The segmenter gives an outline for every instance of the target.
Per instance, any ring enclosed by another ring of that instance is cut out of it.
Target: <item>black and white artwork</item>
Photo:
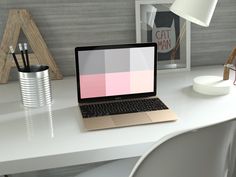
[[[162,11],[164,12],[157,12],[155,17],[154,24],[152,30],[147,31],[147,38],[148,42],[156,42],[157,44],[158,49],[157,47],[158,59],[159,61],[172,60],[179,60],[180,58],[180,47],[178,44],[178,40],[180,33],[180,22],[179,17],[171,12],[167,11]]]
[[[157,66],[158,70],[189,70],[190,68],[190,22],[189,22],[173,13],[169,9],[174,0],[166,0],[164,4],[162,0],[136,0],[135,6],[136,18],[136,42],[155,42],[157,45],[157,56],[158,61]]]

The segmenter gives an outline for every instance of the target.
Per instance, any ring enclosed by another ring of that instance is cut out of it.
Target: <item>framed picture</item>
[[[136,42],[156,42],[158,47],[157,52],[158,60],[158,64],[157,68],[161,71],[177,71],[190,70],[190,30],[190,22],[187,21],[171,12],[169,9],[174,0],[135,0],[136,32]]]

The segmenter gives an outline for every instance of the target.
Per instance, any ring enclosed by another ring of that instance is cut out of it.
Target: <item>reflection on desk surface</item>
[[[141,155],[157,141],[160,141],[162,138],[183,130],[203,127],[236,118],[235,104],[236,92],[236,87],[233,87],[229,95],[217,97],[206,97],[192,91],[191,87],[193,78],[202,74],[207,75],[222,75],[222,66],[217,67],[202,67],[194,69],[189,72],[167,73],[158,74],[158,96],[176,113],[179,118],[176,122],[138,126],[112,129],[88,132],[83,128],[82,117],[77,103],[76,88],[76,81],[75,77],[69,77],[59,81],[52,81],[52,92],[53,103],[51,109],[46,107],[37,109],[25,110],[18,95],[19,87],[18,82],[5,85],[0,85],[0,173],[5,174],[17,173],[26,171],[60,167],[64,165],[82,164],[112,160],[122,158],[136,157]],[[19,169],[13,168],[20,165]]]
[[[78,107],[71,107],[58,110],[52,110],[51,105],[43,108],[45,112],[39,113],[34,113],[35,109],[29,109],[25,108],[23,114],[18,112],[19,116],[15,117],[13,112],[13,116],[9,115],[0,119],[0,140],[9,139],[6,141],[12,141],[14,142],[19,141],[19,143],[28,141],[35,142],[42,140],[43,141],[48,140],[59,137],[62,138],[63,136],[63,132],[66,132],[65,138],[69,137],[69,132],[76,131],[71,134],[74,134],[82,129],[81,124],[78,123],[79,119],[75,119],[74,113],[79,111]],[[66,122],[70,123],[69,127],[66,126]],[[73,122],[74,127],[71,127],[71,122]]]

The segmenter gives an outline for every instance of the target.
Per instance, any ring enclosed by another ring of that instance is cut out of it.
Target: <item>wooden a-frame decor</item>
[[[26,9],[9,9],[9,14],[4,32],[2,41],[0,47],[0,83],[7,83],[9,78],[10,71],[12,67],[15,67],[15,64],[13,60],[9,50],[9,46],[12,45],[14,49],[16,48],[21,29],[23,33],[24,33],[33,52],[33,53],[29,54],[31,64],[41,64],[48,65],[50,69],[50,75],[52,79],[62,79],[63,77],[59,69],[44,40],[30,14]],[[19,60],[20,65],[22,65],[21,60]],[[20,58],[20,56],[17,57]]]

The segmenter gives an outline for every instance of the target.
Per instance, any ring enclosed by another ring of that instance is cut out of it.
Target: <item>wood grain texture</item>
[[[7,20],[6,29],[5,27],[3,38],[1,42],[0,48],[1,52],[0,61],[0,83],[6,83],[8,80],[9,75],[12,64],[12,60],[11,59],[9,54],[8,56],[9,50],[9,45],[12,45],[14,49],[15,48],[16,48],[18,37],[19,39],[20,29],[20,24],[17,19],[18,15],[16,11],[9,11],[9,17]]]
[[[225,61],[224,72],[223,79],[226,80],[230,79],[229,78],[230,70],[230,68],[226,66],[229,64],[233,64],[236,57],[236,48],[234,48],[228,58],[226,62]]]
[[[0,11],[0,15],[10,8],[27,8],[31,13],[52,53],[63,73],[63,75],[74,75],[74,46],[92,45],[135,42],[134,0],[63,0],[13,0],[9,1],[5,0],[0,0],[0,6],[3,11]],[[209,28],[203,28],[193,24],[192,31],[192,65],[194,66],[198,65],[223,64],[232,49],[236,43],[236,25],[235,21],[236,13],[236,0],[219,0],[212,22]],[[2,25],[0,26],[0,38],[2,34]],[[4,13],[2,19],[2,24],[4,24]]]
[[[40,64],[44,64],[49,66],[51,74],[52,77],[56,79],[62,79],[62,76],[60,71],[57,66],[56,62],[55,62],[53,57],[48,49],[48,48],[38,28],[28,11],[24,9],[25,10],[19,10],[18,12],[19,16],[18,19],[21,23],[21,27],[28,40],[29,44],[31,47],[36,57]]]
[[[74,48],[77,46],[106,44],[129,43],[135,42],[135,13],[134,8],[135,0],[0,0],[0,41],[2,38],[7,18],[8,10],[12,8],[24,8],[29,10],[41,33],[57,63],[64,76],[74,75],[75,71],[74,52]],[[209,28],[205,28],[192,24],[192,31],[191,47],[192,55],[192,66],[219,64],[224,64],[229,55],[231,50],[236,46],[236,0],[219,0],[212,22]],[[16,79],[17,73],[12,70],[11,79]],[[21,33],[19,42],[24,42],[24,37]],[[51,176],[57,173],[52,171]],[[50,176],[48,174],[44,176]]]
[[[10,0],[0,0],[0,38],[1,40],[6,20],[6,11],[10,8],[25,8],[29,10],[49,48],[64,76],[74,75],[75,71],[74,52],[74,47],[78,46],[108,44],[127,43],[131,43],[135,42],[135,21],[134,4],[135,0]],[[224,64],[231,51],[236,45],[236,0],[219,0],[209,29],[192,24],[192,44],[191,48],[192,54],[192,66],[220,64]],[[24,41],[23,35],[21,35],[20,41]],[[14,77],[14,72],[12,76]]]
[[[0,14],[11,8],[25,8],[29,10],[49,48],[56,61],[63,73],[63,75],[73,75],[75,70],[74,53],[74,49],[76,46],[91,45],[127,43],[135,42],[135,28],[134,5],[134,0],[76,0],[47,0],[49,1],[41,0],[13,0],[9,1],[5,0],[0,0]],[[5,23],[5,19],[3,15],[2,20],[3,26],[0,23],[0,39],[2,36],[2,29]],[[20,41],[24,41],[24,37],[22,34]]]
[[[29,59],[31,61],[37,59],[40,64],[47,65],[49,66],[51,74],[51,78],[58,79],[62,79],[62,75],[55,62],[49,50],[36,25],[29,12],[25,9],[10,9],[8,17],[7,22],[1,43],[0,48],[0,83],[7,83],[12,65],[12,61],[9,52],[9,46],[13,46],[14,51],[19,38],[21,28],[27,39],[27,40],[31,47],[34,53],[34,57]]]

